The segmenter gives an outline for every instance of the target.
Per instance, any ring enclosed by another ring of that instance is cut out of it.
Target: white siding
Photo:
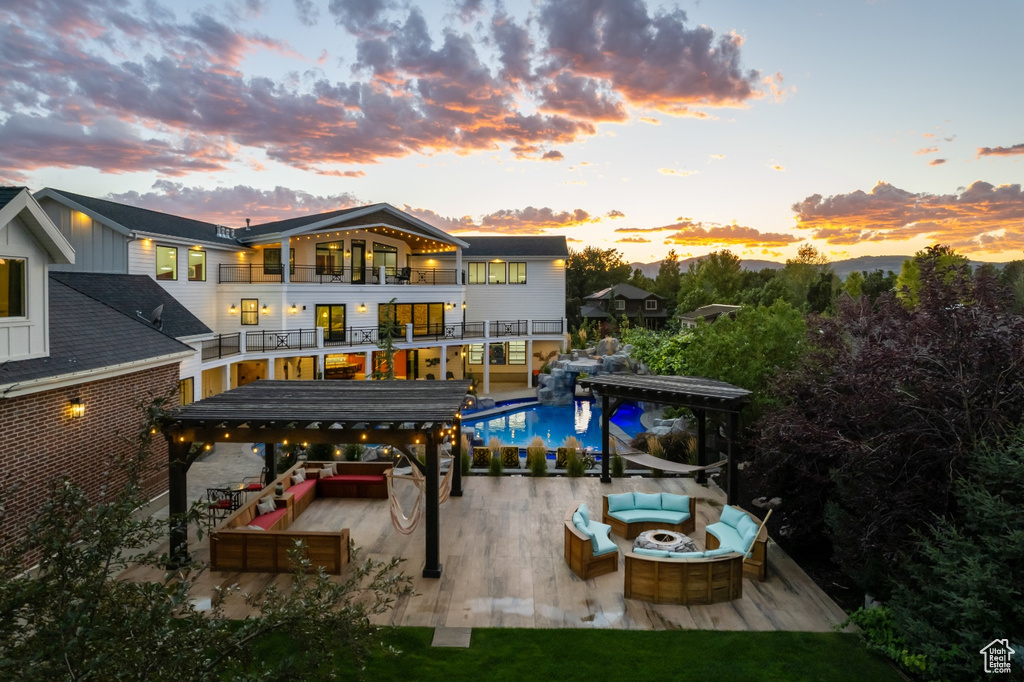
[[[51,199],[44,198],[40,205],[74,249],[76,254],[76,263],[67,265],[53,265],[52,270],[87,272],[117,273],[122,274],[128,272],[128,237],[92,219],[88,216],[65,206]]]
[[[26,359],[48,355],[48,283],[47,269],[52,263],[52,259],[36,240],[26,226],[16,218],[0,229],[0,257],[9,257],[25,260],[25,317],[0,318],[0,361]]]
[[[466,321],[499,320],[561,320],[565,315],[565,277],[564,266],[554,259],[525,258],[509,257],[502,260],[527,263],[526,285],[498,284],[465,285],[467,310]],[[467,268],[469,262],[483,262],[484,259],[464,259],[462,267]]]

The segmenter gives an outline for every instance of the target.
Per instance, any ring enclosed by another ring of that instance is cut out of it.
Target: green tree
[[[842,290],[849,294],[853,299],[859,298],[862,294],[862,290],[865,280],[865,275],[858,271],[852,271],[847,276],[843,283]]]
[[[628,282],[630,284],[646,291],[654,292],[654,281],[647,277],[640,268],[635,268]]]
[[[699,307],[713,303],[737,304],[743,280],[743,274],[739,257],[726,250],[713,252],[689,264],[688,271],[680,276],[678,300],[678,311],[689,312]]]
[[[372,375],[373,380],[395,380],[394,360],[396,352],[394,339],[400,337],[404,331],[398,323],[395,316],[396,304],[396,298],[392,298],[388,303],[381,305],[379,313],[378,339],[377,346],[380,352],[376,354]]]
[[[862,293],[866,296],[873,305],[883,293],[894,293],[896,287],[897,275],[892,271],[887,271],[884,275],[882,269],[877,269],[870,273],[863,271],[864,280],[861,289]]]
[[[666,299],[666,307],[669,317],[673,315],[676,307],[681,281],[679,258],[674,249],[671,249],[661,262],[657,276],[654,281],[653,292]]]
[[[999,283],[1008,289],[1013,299],[1012,312],[1019,314],[1024,311],[1024,261],[1020,260],[1016,260],[1004,264],[999,273],[998,278]]]
[[[828,258],[820,252],[812,244],[804,244],[799,248],[797,258],[787,259],[786,264],[780,276],[785,280],[789,290],[789,301],[794,307],[805,308],[808,303],[808,295],[812,285],[821,281],[823,274],[831,272]],[[815,292],[820,297],[821,292]]]
[[[1020,522],[1024,517],[1024,429],[1019,428],[1011,438],[979,445],[964,476],[955,483],[956,514],[938,520],[922,535],[917,552],[908,552],[904,564],[906,578],[896,586],[889,606],[895,626],[910,647],[926,658],[926,679],[965,680],[979,679],[978,651],[994,639],[1013,636],[1015,645],[1024,631],[1024,529]]]
[[[936,244],[917,252],[914,257],[904,261],[896,283],[897,296],[909,307],[915,307],[920,303],[921,280],[921,272],[923,264],[928,263],[931,270],[941,283],[947,286],[959,285],[969,281],[971,276],[969,261],[966,257],[956,252],[952,247]]]

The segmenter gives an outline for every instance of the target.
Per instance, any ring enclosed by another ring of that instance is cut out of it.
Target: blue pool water
[[[601,443],[600,406],[590,401],[576,400],[572,406],[544,406],[536,405],[481,419],[474,420],[472,414],[467,415],[463,425],[475,428],[475,438],[482,439],[485,444],[494,436],[504,445],[515,445],[525,449],[534,436],[540,436],[549,450],[553,450],[563,444],[567,437],[574,436],[585,446],[600,450]],[[641,409],[633,404],[625,404],[612,416],[612,422],[621,428],[632,437],[645,430],[640,423]]]

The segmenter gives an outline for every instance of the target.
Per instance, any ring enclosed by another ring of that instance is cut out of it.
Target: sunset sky
[[[653,261],[672,248],[685,257],[725,247],[745,257],[784,260],[808,240],[834,259],[862,255],[909,254],[937,240],[979,260],[1024,259],[1024,39],[1024,4],[1020,0],[942,1],[707,1],[578,0],[403,2],[388,0],[239,0],[228,2],[0,0],[0,183],[62,189],[234,226],[373,202],[388,202],[457,234],[565,234],[572,247],[616,247],[630,260]]]

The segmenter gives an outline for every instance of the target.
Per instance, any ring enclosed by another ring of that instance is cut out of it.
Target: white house
[[[563,237],[456,237],[387,204],[376,204],[235,229],[48,188],[35,194],[41,207],[80,256],[75,262],[57,264],[54,269],[98,273],[147,275],[203,324],[182,325],[175,338],[196,350],[180,367],[182,397],[186,402],[260,379],[369,379],[383,358],[378,349],[380,325],[389,312],[397,326],[395,375],[407,379],[476,378],[481,393],[489,393],[492,380],[528,385],[542,363],[533,356],[559,348],[564,337],[566,244]]]

